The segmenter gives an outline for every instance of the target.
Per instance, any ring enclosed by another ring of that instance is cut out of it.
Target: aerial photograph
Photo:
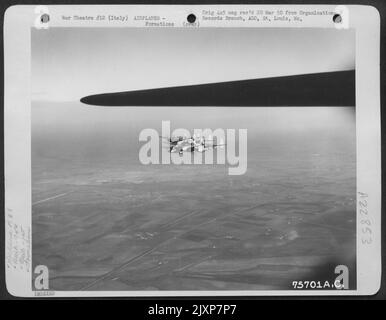
[[[194,29],[172,28],[52,28],[31,31],[32,264],[48,266],[50,291],[171,291],[294,290],[293,281],[310,280],[333,283],[335,266],[346,265],[350,273],[350,289],[356,288],[356,164],[355,89],[355,34],[353,30],[289,28],[210,28]]]

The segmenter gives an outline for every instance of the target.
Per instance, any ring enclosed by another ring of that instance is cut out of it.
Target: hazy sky
[[[290,28],[286,29],[231,29],[227,28],[185,29],[103,28],[51,28],[47,30],[37,30],[32,28],[32,99],[44,101],[74,101],[91,94],[224,81],[354,69],[355,65],[355,33],[351,30]]]

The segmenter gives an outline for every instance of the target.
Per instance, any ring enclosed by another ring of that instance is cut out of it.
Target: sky
[[[32,28],[32,53],[32,101],[53,101],[57,102],[76,101],[85,96],[93,94],[186,85],[270,77],[333,71],[350,70],[355,68],[355,34],[353,30],[290,28],[285,29],[261,28],[203,28],[199,29],[133,28],[53,28],[46,30]]]

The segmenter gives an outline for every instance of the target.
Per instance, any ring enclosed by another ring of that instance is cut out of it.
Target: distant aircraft
[[[165,139],[169,142],[169,153],[177,153],[177,151],[180,155],[185,152],[205,152],[211,149],[215,149],[227,145],[222,143],[220,144],[207,144],[208,141],[212,141],[214,140],[209,140],[204,137],[200,137],[196,138],[195,136],[187,138],[188,137],[177,136],[179,137],[169,137],[171,138],[159,137]]]

